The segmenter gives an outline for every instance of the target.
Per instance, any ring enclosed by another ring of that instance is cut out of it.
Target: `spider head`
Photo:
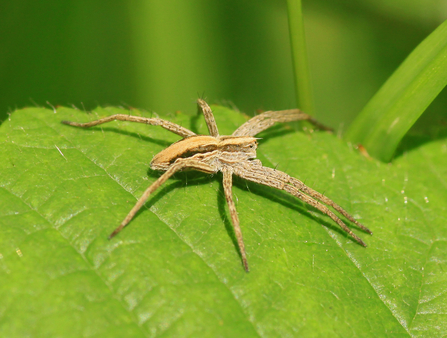
[[[220,142],[218,143],[218,147],[220,151],[232,153],[237,153],[241,155],[246,159],[252,159],[256,157],[256,151],[258,143],[256,138],[248,136],[225,136],[220,138]]]

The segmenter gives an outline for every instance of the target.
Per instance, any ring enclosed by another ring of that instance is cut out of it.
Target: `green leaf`
[[[368,103],[352,124],[346,134],[345,139],[364,146],[372,156],[384,161],[390,161],[401,139],[440,92],[447,85],[447,21],[445,21],[414,50]]]
[[[141,194],[161,173],[148,169],[152,156],[179,138],[159,127],[126,122],[114,122],[90,129],[80,129],[60,124],[61,119],[84,122],[116,113],[130,113],[117,108],[98,108],[93,115],[69,108],[58,108],[56,113],[39,107],[15,111],[0,129],[0,337],[7,337],[129,337],[236,337],[356,337],[376,337],[441,336],[447,334],[446,314],[447,222],[447,143],[445,139],[426,144],[401,156],[390,165],[366,159],[333,135],[323,132],[306,133],[296,130],[296,124],[275,127],[261,135],[258,156],[266,166],[275,167],[303,180],[310,186],[330,197],[372,230],[373,237],[354,229],[369,246],[365,249],[345,235],[329,218],[283,192],[236,179],[234,191],[251,271],[245,274],[235,244],[221,185],[221,175],[210,176],[193,172],[179,173],[154,194],[125,230],[109,242],[106,238],[125,216]],[[229,134],[245,120],[242,114],[220,107],[213,107],[221,134]],[[207,132],[203,119],[180,114],[162,117],[202,133]],[[151,115],[133,110],[132,114]]]

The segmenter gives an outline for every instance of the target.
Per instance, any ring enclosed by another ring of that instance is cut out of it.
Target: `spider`
[[[156,181],[149,186],[122,222],[110,235],[109,240],[119,233],[133,218],[138,211],[145,203],[151,194],[177,172],[186,169],[192,169],[209,174],[214,174],[220,171],[223,175],[223,188],[239,250],[245,271],[249,271],[248,262],[238,216],[232,194],[232,184],[233,174],[244,179],[287,192],[327,215],[362,246],[366,247],[365,243],[347,227],[345,223],[326,206],[330,206],[350,221],[368,233],[373,234],[368,228],[358,222],[341,207],[327,197],[307,186],[301,181],[278,170],[263,166],[260,160],[256,159],[257,140],[254,136],[279,122],[288,122],[300,120],[307,120],[317,127],[326,130],[330,129],[319,123],[311,117],[297,109],[277,111],[267,111],[252,118],[243,124],[230,136],[219,135],[218,129],[211,108],[203,99],[197,99],[198,111],[203,113],[210,135],[199,135],[175,123],[157,118],[149,118],[119,114],[114,115],[86,123],[63,121],[61,122],[71,126],[87,128],[115,120],[136,122],[160,126],[182,137],[180,141],[174,143],[154,156],[150,165],[151,169],[166,171]]]

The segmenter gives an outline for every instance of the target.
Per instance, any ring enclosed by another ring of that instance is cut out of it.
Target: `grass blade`
[[[350,127],[344,139],[365,146],[370,155],[383,161],[390,161],[401,139],[444,87],[447,83],[447,21],[445,21],[422,42],[413,51],[392,75],[368,103]]]
[[[307,52],[305,38],[304,26],[302,12],[301,0],[287,0],[288,8],[289,28],[294,69],[294,75],[298,107],[309,114],[313,114],[314,110],[313,104],[313,100],[307,56]]]

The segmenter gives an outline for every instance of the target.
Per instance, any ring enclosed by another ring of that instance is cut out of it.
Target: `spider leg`
[[[158,118],[149,118],[129,115],[123,114],[116,114],[101,119],[85,123],[81,123],[68,121],[61,121],[61,123],[72,126],[86,128],[94,126],[116,120],[124,121],[128,121],[147,124],[151,125],[160,126],[165,129],[170,131],[184,138],[190,136],[197,135],[189,130],[177,124],[173,123],[169,121]]]
[[[112,232],[108,238],[111,239],[121,231],[132,219],[138,211],[145,203],[151,194],[157,189],[168,179],[174,174],[178,171],[186,168],[190,168],[194,169],[208,173],[215,173],[216,171],[213,167],[203,162],[195,160],[189,159],[177,159],[172,166],[151,185],[147,188],[143,194],[119,226]]]
[[[249,269],[243,239],[242,233],[238,216],[232,194],[232,175],[233,173],[230,167],[225,167],[222,169],[223,177],[223,186],[227,204],[230,212],[231,217],[234,230],[241,255],[245,271],[249,273]]]
[[[353,238],[361,245],[365,247],[367,246],[357,235],[353,233],[351,229],[347,227],[345,223],[337,216],[326,206],[320,203],[316,200],[309,196],[301,192],[296,188],[287,184],[284,188],[285,191],[297,197],[330,217],[334,221],[347,233]]]
[[[316,199],[332,207],[341,214],[360,228],[370,234],[373,232],[365,226],[360,223],[356,220],[346,211],[340,206],[330,199],[322,194],[307,186],[301,181],[285,173],[278,170],[267,167],[262,167],[265,174],[271,177],[275,177],[286,183],[291,184],[299,190]],[[262,166],[259,162],[252,162],[256,163]]]
[[[341,214],[360,228],[370,234],[373,232],[365,226],[360,223],[356,220],[346,211],[340,206],[330,199],[322,194],[305,185],[304,183],[297,179],[289,176],[290,179],[289,182],[298,189],[302,191],[312,197],[319,200],[328,205],[332,207]]]
[[[267,111],[263,113],[252,118],[240,126],[231,136],[254,136],[272,126],[276,123],[280,123],[303,120],[307,120],[308,121],[320,129],[325,130],[333,130],[325,126],[320,123],[310,116],[302,112],[298,109],[290,109],[292,110],[272,111]]]
[[[366,244],[346,226],[346,224],[325,205],[322,204],[318,201],[302,192],[295,186],[288,184],[288,182],[283,178],[288,175],[280,171],[247,162],[244,162],[233,166],[234,174],[239,176],[247,180],[251,181],[285,191],[296,197],[327,215],[362,246],[366,247]]]
[[[219,135],[218,128],[211,109],[207,103],[203,100],[199,98],[197,101],[198,111],[198,113],[202,112],[205,118],[206,123],[209,131],[210,136],[218,137]]]

